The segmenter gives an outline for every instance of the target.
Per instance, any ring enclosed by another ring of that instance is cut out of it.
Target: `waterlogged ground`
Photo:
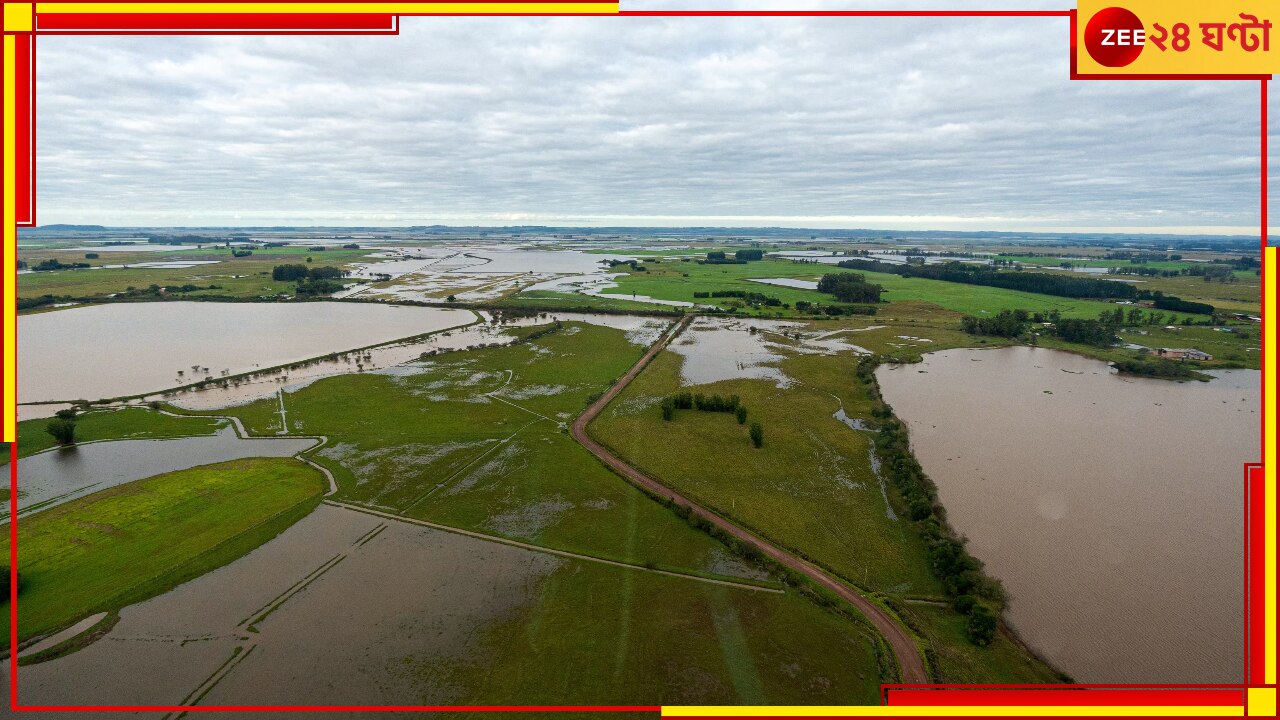
[[[66,448],[56,448],[19,460],[18,487],[19,517],[30,511],[42,510],[104,489],[165,473],[203,465],[250,457],[289,457],[314,446],[317,441],[306,438],[239,438],[229,425],[212,436],[165,439],[145,439],[93,442]],[[9,473],[9,464],[5,463],[0,470],[6,478]]]
[[[23,702],[97,704],[318,704],[354,702],[388,704],[627,703],[862,703],[875,701],[876,660],[861,629],[794,596],[549,555],[327,505],[243,559],[154,599],[123,610],[118,624],[102,639],[73,655],[20,668]]]

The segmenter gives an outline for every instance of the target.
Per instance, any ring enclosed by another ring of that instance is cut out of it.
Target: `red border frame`
[[[1263,684],[1264,502],[1265,477],[1261,463],[1245,464],[1245,648],[1243,684],[1199,685],[1084,684],[1040,686],[1008,684],[881,684],[882,699],[886,705],[1148,706],[1219,705],[1247,707],[1245,693],[1248,687],[1276,687]],[[17,93],[17,225],[35,226],[36,165],[35,160],[35,37],[41,34],[111,35],[118,34],[203,34],[398,35],[400,16],[430,16],[436,13],[360,14],[307,13],[285,14],[150,13],[134,14],[89,13],[37,15],[32,4],[32,32],[5,32],[18,36],[17,85],[29,87],[29,93]],[[1261,244],[1265,252],[1268,230],[1267,107],[1269,75],[1128,75],[1078,74],[1076,59],[1077,10],[678,10],[620,11],[621,16],[744,17],[1068,17],[1070,33],[1070,80],[1257,80],[1261,88]],[[17,588],[11,577],[10,709],[16,712],[446,712],[661,712],[661,706],[416,706],[412,705],[240,706],[24,706],[17,704]],[[10,444],[10,559],[11,573],[17,573],[17,444]],[[1262,374],[1263,442],[1265,447],[1265,368]],[[540,16],[552,13],[493,13],[497,16]],[[557,15],[601,16],[595,13],[561,13]],[[453,16],[473,16],[481,13],[438,13]]]

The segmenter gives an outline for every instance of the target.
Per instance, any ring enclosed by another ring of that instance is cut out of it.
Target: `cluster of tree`
[[[1242,257],[1229,259],[1215,259],[1210,262],[1214,264],[1225,264],[1237,270],[1256,270],[1260,269],[1261,265],[1260,259],[1254,257],[1244,256],[1240,256]]]
[[[753,422],[749,429],[749,434],[754,447],[761,448],[764,442],[764,430],[762,424],[758,422]]]
[[[84,255],[85,259],[99,259],[99,254],[95,252],[91,252]]]
[[[705,260],[698,260],[699,264],[746,264],[748,260],[737,258],[729,259],[724,251],[712,251],[707,253]]]
[[[1150,295],[1154,306],[1158,309],[1186,313],[1211,315],[1216,311],[1213,305],[1183,300],[1175,296],[1164,295],[1161,291],[1156,291]]]
[[[355,250],[359,250],[361,246],[355,243],[348,244],[342,245],[342,249]]]
[[[1181,362],[1176,362],[1163,358],[1137,357],[1114,361],[1112,365],[1121,373],[1150,377],[1169,379],[1200,379],[1205,376],[1195,370],[1194,365]]]
[[[312,246],[308,248],[311,251],[320,252],[327,251],[328,248],[325,246]]]
[[[340,268],[329,266],[310,268],[302,264],[288,264],[275,266],[272,272],[273,280],[286,282],[304,280],[332,280],[345,277],[348,273]]]
[[[1135,264],[1144,263],[1152,261],[1182,260],[1182,255],[1171,255],[1161,252],[1127,251],[1112,251],[1107,253],[1103,258],[1109,260],[1126,260]]]
[[[306,296],[327,295],[341,290],[343,287],[342,283],[327,279],[305,279],[298,282],[296,286],[296,294],[300,296]]]
[[[735,252],[735,259],[741,261],[758,261],[763,259],[764,254],[764,250],[760,249],[740,249]]]
[[[207,236],[193,235],[169,236],[158,236],[152,235],[147,238],[148,244],[180,245],[184,244],[217,243],[217,238]]]
[[[286,247],[288,243],[280,242],[267,242],[263,244],[263,248],[277,248]]]
[[[771,307],[779,307],[783,305],[780,299],[759,293],[740,290],[718,290],[716,291],[695,291],[692,296],[696,299],[721,298],[733,298],[742,299],[753,305],[763,305]]]
[[[1072,319],[1061,319],[1055,325],[1055,332],[1058,336],[1067,341],[1098,346],[1107,346],[1112,344],[1115,340],[1116,323],[1112,320]]]
[[[30,269],[38,272],[51,271],[70,269],[82,269],[91,267],[88,263],[75,262],[73,263],[63,263],[55,259],[48,259],[42,261]]]
[[[60,445],[67,446],[75,444],[76,412],[74,408],[56,411],[54,418],[50,420],[45,429]]]
[[[619,266],[628,266],[634,272],[648,272],[647,268],[642,265],[636,260],[615,260],[608,260],[610,268],[616,268]]]
[[[804,313],[823,314],[830,316],[855,315],[866,315],[871,316],[877,314],[877,307],[868,305],[854,305],[850,306],[830,305],[825,305],[803,301],[797,301],[795,305],[797,311]]]
[[[740,402],[740,398],[735,395],[730,396],[695,394],[687,392],[682,392],[665,397],[661,404],[664,420],[673,420],[675,410],[685,410],[694,409],[707,412],[714,412],[737,413],[742,407],[743,413],[741,422],[745,421],[745,411]]]
[[[820,279],[817,290],[820,292],[834,295],[840,302],[855,303],[879,303],[884,289],[881,285],[868,283],[863,273],[827,273]],[[848,262],[866,262],[854,260],[838,263],[842,267]]]
[[[975,335],[984,335],[1010,338],[1017,337],[1024,333],[1030,320],[1030,314],[1024,310],[1004,310],[991,317],[980,318],[973,316],[964,316],[961,321],[963,330],[967,333]]]
[[[1047,273],[1013,272],[1003,272],[988,267],[956,262],[933,265],[898,265],[862,260],[849,260],[838,263],[840,267],[897,274],[904,277],[915,277],[967,284],[987,286],[1073,298],[1134,298],[1139,293],[1132,285],[1104,280]]]
[[[27,263],[20,259],[16,261],[16,269],[20,270],[25,269],[28,267]]]
[[[243,257],[248,257],[253,255],[253,251],[249,249],[231,249],[231,255],[236,258]]]
[[[64,296],[55,296],[51,294],[45,294],[37,297],[19,297],[16,301],[16,306],[17,310],[26,310],[69,300],[71,298]]]

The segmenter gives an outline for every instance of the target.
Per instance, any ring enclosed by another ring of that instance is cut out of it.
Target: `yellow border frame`
[[[1265,374],[1267,394],[1264,400],[1264,457],[1266,485],[1265,558],[1265,681],[1271,687],[1249,688],[1247,707],[881,707],[875,706],[663,707],[663,716],[814,716],[883,717],[918,716],[955,717],[996,716],[1236,716],[1245,715],[1274,716],[1276,711],[1276,367],[1276,289],[1277,247],[1267,247],[1264,253],[1263,314],[1265,331]],[[611,14],[619,12],[617,2],[566,3],[562,2],[338,3],[100,3],[44,2],[34,4],[35,13],[128,13],[151,12],[178,13],[291,13],[484,14],[507,13],[538,14],[588,13]],[[32,3],[4,3],[3,73],[3,258],[4,380],[3,437],[6,444],[16,438],[15,374],[16,284],[13,267],[16,260],[15,189],[15,82],[16,39],[11,33],[31,31]]]

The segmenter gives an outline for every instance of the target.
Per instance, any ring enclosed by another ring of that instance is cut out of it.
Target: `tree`
[[[10,600],[10,594],[11,568],[7,565],[0,565],[0,605]],[[16,585],[20,592],[24,581],[18,572]]]
[[[74,420],[77,415],[77,411],[75,407],[62,409],[55,412],[55,417],[68,420]]]
[[[758,422],[753,422],[750,427],[750,436],[754,446],[757,448],[761,448],[764,440],[764,433],[763,426]]]
[[[748,414],[748,410],[743,406],[739,405],[735,412],[737,421],[739,425],[745,424]]]
[[[75,425],[75,421],[71,419],[61,418],[55,418],[46,425],[46,432],[53,436],[58,443],[65,446],[74,444]]]
[[[664,422],[673,420],[675,412],[675,404],[672,398],[668,397],[663,400],[661,404],[661,409]]]
[[[994,637],[997,627],[997,617],[983,605],[973,605],[967,629],[970,640],[975,644],[986,647]]]
[[[446,299],[446,301],[451,303],[456,301],[456,296],[451,294]]]

